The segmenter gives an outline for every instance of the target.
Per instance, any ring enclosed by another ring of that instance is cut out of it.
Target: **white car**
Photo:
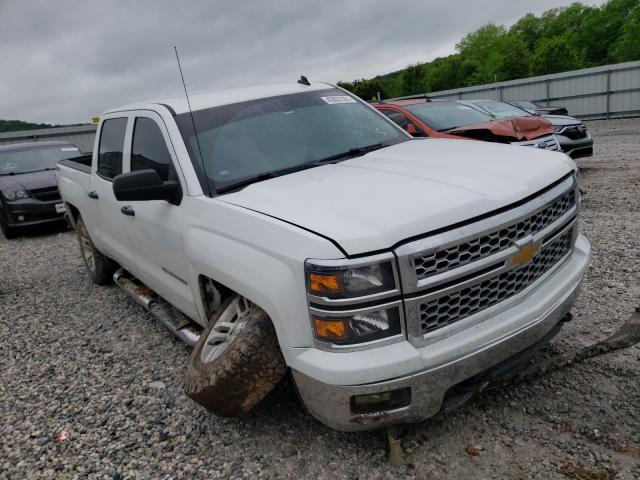
[[[113,108],[101,116],[91,163],[66,160],[59,163],[58,182],[70,220],[76,228],[88,273],[97,284],[114,280],[181,338],[194,347],[186,373],[185,390],[190,397],[219,415],[234,416],[254,407],[290,369],[303,402],[316,418],[338,430],[361,430],[427,419],[444,407],[459,403],[504,371],[516,368],[557,332],[575,300],[591,252],[588,240],[577,231],[580,203],[575,163],[562,153],[484,143],[437,139],[414,139],[366,103],[331,84],[300,82],[212,92],[191,96],[192,116],[185,96]]]

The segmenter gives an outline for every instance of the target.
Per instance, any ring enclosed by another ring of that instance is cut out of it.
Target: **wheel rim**
[[[210,363],[220,356],[228,347],[244,328],[248,319],[253,304],[245,298],[241,296],[237,296],[224,310],[208,334],[200,355],[200,358],[203,363]]]
[[[80,222],[78,230],[81,249],[82,254],[88,268],[93,272],[95,271],[95,258],[93,254],[92,244],[85,226],[82,222],[81,224]]]

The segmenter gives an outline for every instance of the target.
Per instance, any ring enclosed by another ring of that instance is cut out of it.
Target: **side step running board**
[[[200,327],[178,310],[154,292],[125,270],[121,268],[113,275],[114,282],[147,310],[175,335],[189,345],[194,346],[200,337],[201,331]]]

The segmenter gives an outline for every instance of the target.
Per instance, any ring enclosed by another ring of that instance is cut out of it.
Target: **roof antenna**
[[[195,136],[199,154],[202,165],[203,170],[203,174],[209,195],[212,196],[211,188],[207,176],[204,161],[196,127],[193,114],[191,107],[189,98],[180,62],[178,53],[176,45],[174,48],[179,70],[181,77],[188,106],[191,120]]]
[[[302,75],[301,76],[299,80],[297,80],[297,83],[304,85],[309,86],[311,85],[309,81],[306,76]]]

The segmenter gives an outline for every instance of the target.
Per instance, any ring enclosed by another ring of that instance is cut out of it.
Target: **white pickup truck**
[[[319,420],[338,430],[361,430],[422,420],[464,401],[485,384],[526,361],[557,332],[575,300],[590,254],[590,244],[576,226],[580,202],[575,163],[564,154],[471,141],[413,138],[361,100],[330,84],[300,82],[220,91],[191,96],[192,116],[185,96],[115,108],[101,115],[92,159],[61,161],[58,172],[59,187],[91,278],[99,285],[113,280],[193,348],[185,376],[185,392],[192,398],[219,415],[233,416],[253,408],[290,369],[304,406]]]

